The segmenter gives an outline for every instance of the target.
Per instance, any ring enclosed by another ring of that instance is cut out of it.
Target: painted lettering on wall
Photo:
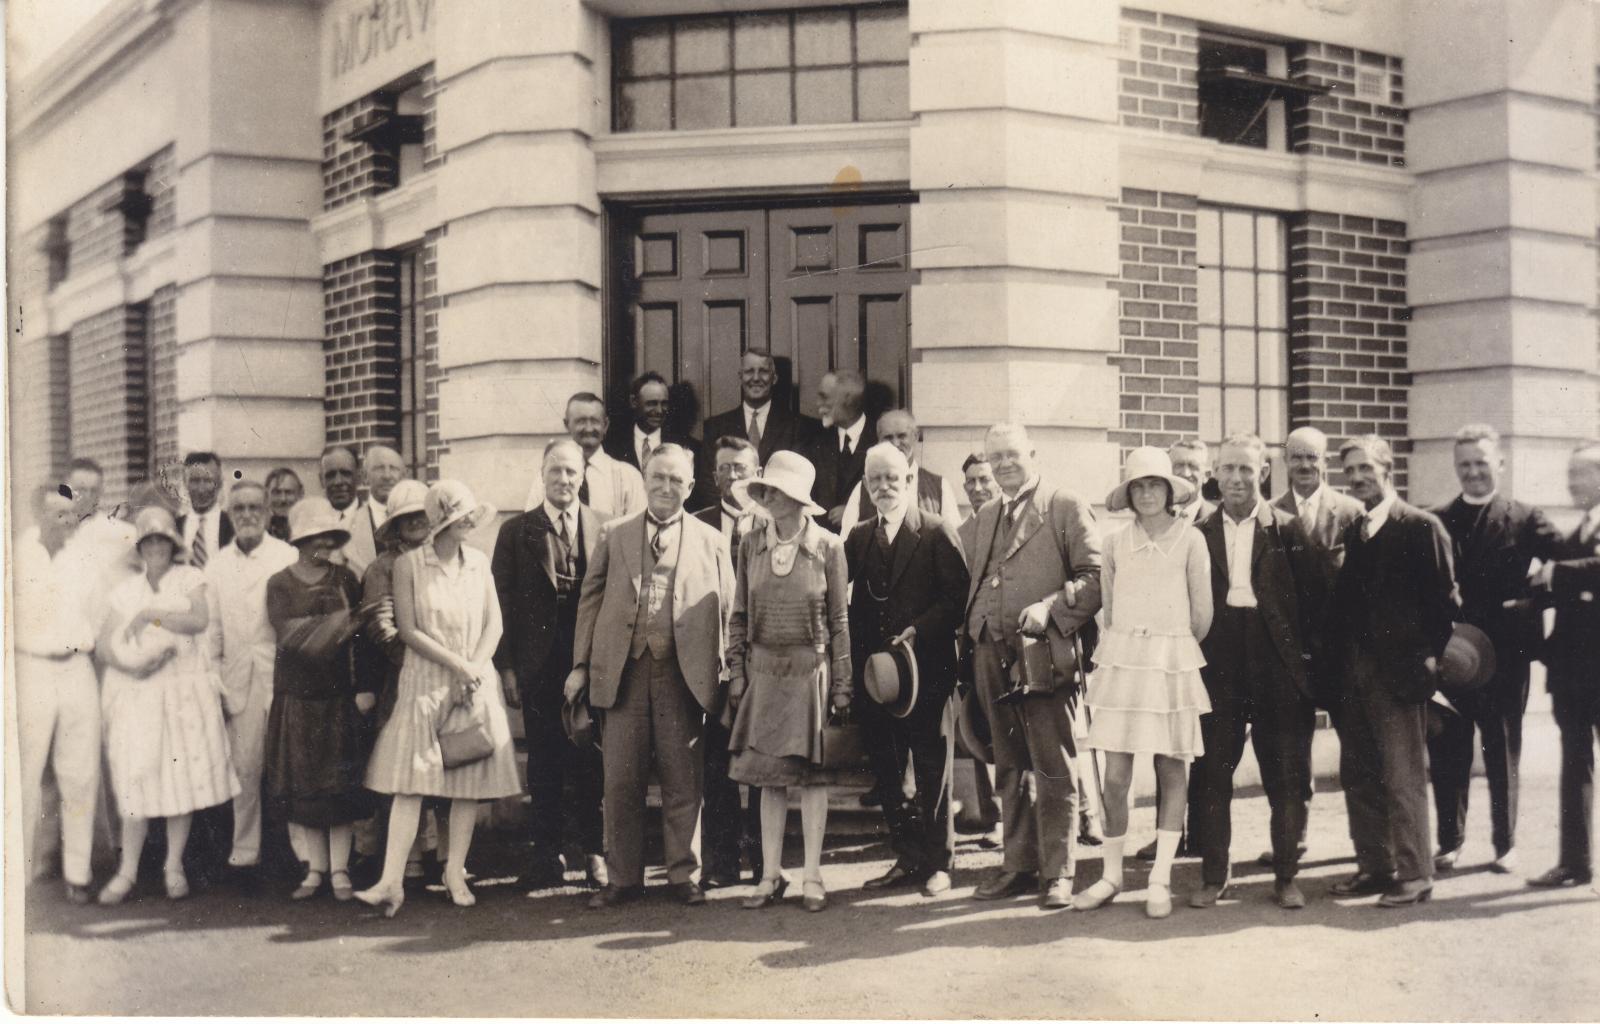
[[[434,0],[371,0],[336,18],[332,38],[332,76],[338,77],[430,30]]]

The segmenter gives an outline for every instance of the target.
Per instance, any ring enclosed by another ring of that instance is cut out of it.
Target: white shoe
[[[1170,886],[1151,883],[1147,888],[1146,913],[1147,917],[1154,919],[1162,919],[1170,916],[1172,911],[1172,902]]]
[[[1101,878],[1072,898],[1071,909],[1075,911],[1085,911],[1097,909],[1111,902],[1121,891],[1121,887],[1105,878]]]

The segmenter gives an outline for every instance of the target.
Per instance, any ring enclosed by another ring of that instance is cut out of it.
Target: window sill
[[[436,171],[429,171],[400,186],[317,215],[310,223],[319,248],[318,260],[324,265],[364,252],[401,247],[419,242],[427,230],[437,225],[435,210]]]

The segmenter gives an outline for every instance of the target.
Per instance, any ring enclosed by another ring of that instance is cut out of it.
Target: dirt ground
[[[953,891],[932,900],[913,892],[869,896],[859,884],[889,866],[870,816],[857,812],[831,837],[824,871],[834,903],[824,914],[802,913],[797,901],[756,913],[738,908],[747,888],[715,891],[702,908],[681,908],[656,890],[645,901],[604,912],[587,912],[578,888],[528,897],[511,888],[515,846],[506,836],[483,835],[472,856],[479,906],[455,909],[439,889],[415,894],[394,921],[327,897],[294,904],[275,888],[246,899],[218,888],[173,905],[147,883],[121,908],[66,905],[54,884],[35,886],[27,898],[26,1010],[33,1013],[122,1014],[977,1018],[1007,1017],[1193,1019],[1600,1020],[1600,894],[1589,887],[1544,893],[1526,888],[1522,878],[1554,863],[1556,790],[1552,745],[1532,736],[1525,765],[1519,876],[1488,873],[1487,793],[1477,780],[1463,868],[1439,881],[1432,904],[1405,910],[1380,910],[1369,899],[1333,901],[1326,888],[1352,870],[1341,795],[1324,784],[1313,805],[1304,912],[1284,912],[1270,904],[1271,874],[1252,862],[1267,840],[1267,805],[1258,792],[1235,800],[1235,888],[1217,909],[1191,911],[1182,900],[1198,883],[1198,861],[1180,860],[1173,879],[1179,908],[1164,922],[1143,914],[1144,864],[1132,869],[1128,893],[1095,913],[1040,912],[1029,899],[990,905],[970,900],[971,889],[1000,858],[965,837],[958,849]],[[1153,810],[1146,804],[1133,814],[1132,839],[1140,844],[1152,834]],[[1084,847],[1077,886],[1099,877],[1099,854]]]

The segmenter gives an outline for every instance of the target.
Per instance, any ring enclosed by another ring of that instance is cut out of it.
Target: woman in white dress
[[[102,904],[119,904],[133,889],[150,818],[165,818],[167,837],[164,883],[168,897],[180,900],[190,892],[182,864],[193,812],[227,802],[241,791],[231,761],[220,696],[220,682],[200,640],[209,620],[204,576],[198,568],[174,563],[183,541],[171,514],[162,507],[141,510],[136,522],[136,549],[143,563],[142,572],[119,583],[108,596],[111,610],[96,649],[106,664],[102,700],[111,783],[122,820],[120,869],[98,896]]]
[[[470,907],[476,900],[467,883],[465,868],[479,801],[520,794],[521,788],[506,712],[492,658],[502,634],[502,620],[487,555],[464,542],[474,527],[494,517],[494,509],[478,503],[464,483],[448,480],[431,486],[423,503],[430,527],[429,541],[395,560],[393,583],[396,627],[406,648],[394,709],[377,740],[367,771],[367,788],[392,795],[383,873],[376,885],[355,895],[365,903],[382,907],[391,918],[404,902],[403,875],[425,796],[450,798],[448,857],[443,880],[454,904]],[[447,768],[440,733],[476,733],[481,742],[479,757]]]

